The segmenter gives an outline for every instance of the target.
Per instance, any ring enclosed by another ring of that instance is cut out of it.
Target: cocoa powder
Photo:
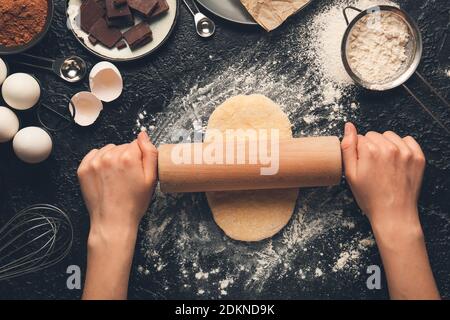
[[[48,13],[48,4],[47,0],[0,0],[0,45],[11,47],[23,45],[28,43],[44,29]]]

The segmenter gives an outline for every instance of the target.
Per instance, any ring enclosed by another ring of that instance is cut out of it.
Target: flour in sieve
[[[349,40],[347,52],[350,68],[363,80],[371,84],[382,84],[392,80],[405,69],[406,64],[408,57],[406,51],[406,47],[410,39],[410,35],[408,27],[402,18],[394,12],[377,12],[366,15],[354,25],[349,35]]]

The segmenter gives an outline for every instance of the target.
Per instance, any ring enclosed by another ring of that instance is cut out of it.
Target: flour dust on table
[[[204,194],[163,194],[158,189],[151,209],[146,217],[143,246],[145,261],[139,265],[138,271],[158,293],[159,298],[166,297],[159,292],[167,292],[167,297],[204,297],[215,298],[237,297],[244,298],[269,297],[274,285],[292,286],[292,293],[297,288],[319,287],[336,280],[336,275],[340,275],[341,283],[350,277],[352,282],[357,278],[365,286],[365,270],[374,251],[374,242],[364,217],[349,216],[347,208],[354,208],[354,201],[349,190],[342,185],[323,189],[302,189],[292,219],[282,231],[271,239],[255,243],[238,242],[228,238],[215,224]],[[358,120],[360,103],[355,99],[355,87],[346,75],[340,59],[340,32],[344,33],[346,25],[341,11],[349,3],[362,8],[391,1],[336,1],[286,29],[270,54],[264,54],[267,38],[260,39],[257,44],[242,50],[231,62],[209,57],[218,66],[216,72],[198,79],[198,83],[192,86],[181,84],[172,100],[161,112],[151,113],[145,106],[138,114],[133,132],[147,131],[155,144],[179,142],[172,135],[182,129],[193,137],[195,133],[204,132],[209,118],[213,111],[228,98],[241,94],[263,94],[279,104],[292,123],[294,137],[304,136],[341,135],[345,121]]]

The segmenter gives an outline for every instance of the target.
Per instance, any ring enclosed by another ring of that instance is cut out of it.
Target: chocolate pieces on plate
[[[116,46],[118,50],[121,50],[127,47],[127,44],[125,40],[122,40],[118,42]]]
[[[84,0],[80,7],[80,21],[81,29],[88,33],[88,42],[93,45],[99,43],[110,49],[114,48],[121,50],[128,46],[131,50],[135,50],[145,45],[153,40],[153,34],[149,24],[152,19],[161,15],[169,10],[169,5],[167,0]],[[137,18],[135,20],[134,14]]]
[[[123,6],[116,7],[115,0],[106,0],[106,12],[107,22],[109,26],[118,27],[125,27],[134,25],[134,19],[132,14],[130,8],[126,2]]]
[[[119,29],[109,27],[105,19],[101,18],[94,24],[90,30],[90,35],[108,48],[112,48],[116,45],[118,41],[122,39],[122,34]]]
[[[95,46],[96,45],[97,45],[99,41],[93,36],[91,35],[89,35],[88,39],[91,44]]]
[[[114,0],[114,4],[116,8],[117,7],[118,8],[127,4],[127,0]]]
[[[152,13],[151,17],[156,17],[168,11],[169,9],[169,5],[166,0],[158,0],[158,3],[155,9]]]
[[[123,36],[132,50],[134,50],[152,41],[153,37],[152,32],[149,25],[145,22],[141,22],[124,33]]]
[[[158,0],[128,0],[128,4],[130,7],[132,9],[139,14],[147,18],[151,17],[159,2]]]
[[[96,0],[87,0],[81,5],[80,10],[80,26],[83,31],[88,32],[95,23],[105,15],[105,11],[99,4]]]

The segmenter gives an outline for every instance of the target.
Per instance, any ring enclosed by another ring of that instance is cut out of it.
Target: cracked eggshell
[[[103,104],[94,94],[90,92],[85,91],[75,94],[71,99],[71,103],[69,103],[69,110],[74,117],[74,121],[81,126],[90,126],[96,121],[100,114],[103,109]],[[74,113],[73,107],[76,109]]]
[[[116,100],[121,94],[123,90],[123,80],[120,72],[118,68],[110,62],[102,61],[95,65],[92,69],[90,73],[89,80],[91,92],[100,100],[106,102],[110,102]]]
[[[4,107],[0,107],[0,143],[7,142],[11,140],[15,135],[18,132],[20,124],[18,118],[14,112],[8,108]]]
[[[8,67],[6,63],[0,57],[0,87],[8,76]]]
[[[13,140],[13,147],[14,151],[18,158],[27,163],[32,164],[36,164],[45,161],[50,155],[52,151],[53,145],[52,138],[46,131],[41,128],[37,127],[27,127],[20,130],[15,136]]]
[[[32,76],[28,74],[22,73],[16,73],[7,77],[3,83],[2,88],[2,95],[7,105],[17,110],[26,110],[31,108],[36,105],[40,98],[41,90],[39,82]]]

